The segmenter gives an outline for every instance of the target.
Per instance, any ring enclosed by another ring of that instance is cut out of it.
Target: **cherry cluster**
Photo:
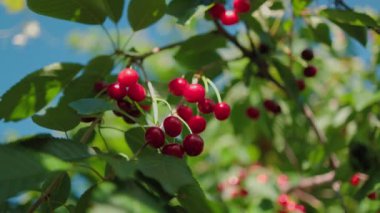
[[[365,174],[357,172],[352,175],[350,179],[350,184],[355,187],[359,186],[361,184],[368,178]],[[367,195],[367,198],[371,200],[376,200],[378,196],[377,192],[375,190]]]
[[[249,11],[251,7],[251,4],[249,0],[234,0],[233,3],[233,9],[231,10],[226,10],[225,6],[223,4],[219,3],[215,3],[211,8],[209,11],[210,15],[215,19],[219,19],[224,25],[231,25],[235,24],[239,22],[239,18],[238,13],[245,13]]]
[[[122,100],[127,96],[132,100],[138,102],[140,102],[144,100],[146,96],[146,91],[144,87],[142,85],[138,83],[139,77],[137,71],[131,68],[125,68],[125,69],[121,71],[118,75],[117,80],[117,82],[111,84],[107,87],[107,91],[110,98],[117,100]]]
[[[193,115],[193,111],[190,107],[180,103],[176,110],[176,115],[171,115],[165,118],[163,122],[163,127],[165,131],[158,127],[149,127],[146,132],[145,137],[146,143],[155,148],[161,148],[161,152],[164,154],[182,158],[185,153],[190,156],[197,156],[202,153],[204,145],[204,141],[198,134],[202,133],[206,128],[207,123],[205,118],[199,115]],[[215,118],[219,120],[224,120],[229,117],[231,110],[228,104],[223,102],[220,102],[216,104],[210,99],[206,97],[206,92],[204,87],[197,83],[188,83],[185,78],[175,78],[169,82],[169,92],[175,96],[181,96],[189,103],[196,103],[200,112],[205,114],[214,113]],[[182,132],[183,127],[182,122],[186,122],[192,133],[185,137],[182,144],[174,143],[165,144],[165,134],[170,137],[174,138],[179,136]]]
[[[282,111],[281,107],[276,101],[268,99],[266,99],[263,101],[263,105],[265,109],[265,110],[275,115],[277,115],[281,113]],[[250,106],[246,109],[246,116],[251,119],[254,120],[258,120],[260,117],[260,110],[258,107]]]
[[[313,59],[314,58],[314,54],[312,50],[308,48],[305,48],[301,53],[301,58],[309,64],[303,69],[303,75],[308,78],[314,77],[317,74],[318,70],[315,66],[311,65],[310,63]],[[305,89],[306,85],[305,86],[305,81],[302,79],[297,79],[296,82],[299,90],[302,91]]]

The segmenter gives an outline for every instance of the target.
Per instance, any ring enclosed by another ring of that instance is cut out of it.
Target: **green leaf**
[[[96,189],[97,185],[94,185],[85,191],[79,199],[75,208],[75,213],[79,213],[86,212],[91,204],[92,199],[92,195],[93,193]]]
[[[85,159],[93,156],[94,155],[90,148],[84,144],[65,139],[61,139],[55,138],[49,135],[41,134],[42,135],[37,135],[29,138],[21,139],[11,144],[19,145],[25,148],[31,149],[37,152],[41,152],[52,155],[65,161],[77,161]]]
[[[55,209],[65,204],[70,194],[71,186],[70,178],[66,172],[59,172],[52,175],[44,182],[44,183],[42,187],[42,193],[47,193],[45,192],[49,191],[49,196],[47,200],[41,205],[40,209],[44,212],[50,212]]]
[[[95,97],[96,94],[94,93],[93,88],[95,82],[103,80],[106,76],[110,74],[113,68],[113,59],[109,56],[97,56],[91,60],[85,68],[84,72],[81,76],[74,80],[65,88],[64,93],[59,102],[57,106],[52,108],[47,109],[45,115],[36,115],[32,118],[34,122],[41,126],[51,129],[62,131],[67,131],[73,128],[79,124],[80,120],[80,116],[71,108],[69,106],[70,103],[79,99]]]
[[[197,182],[192,184],[186,185],[181,187],[178,192],[178,196],[177,197],[182,206],[189,212],[205,213],[212,212],[205,195]]]
[[[323,23],[319,23],[316,28],[314,28],[310,27],[311,30],[313,34],[314,39],[317,41],[324,43],[329,46],[331,46],[331,39],[330,30],[327,24]]]
[[[251,0],[251,8],[249,13],[251,13],[255,11],[261,7],[267,0]]]
[[[67,169],[68,165],[52,157],[45,155],[39,155],[35,153],[28,150],[13,146],[7,145],[0,145],[0,169],[1,173],[0,178],[0,201],[15,195],[20,192],[25,190],[36,189],[40,183],[44,180],[49,171],[53,171]]]
[[[128,7],[128,19],[131,26],[134,31],[137,31],[145,28],[153,24],[159,20],[161,18],[162,18],[165,13],[166,7],[165,0],[153,0],[155,1],[147,0],[131,0]]]
[[[47,66],[28,75],[6,92],[2,97],[0,103],[0,118],[6,121],[16,121],[27,118],[40,110],[47,105],[50,101],[54,99],[58,94],[72,79],[82,68],[83,66],[79,64],[69,63],[56,63]]]
[[[124,7],[124,0],[103,0],[103,2],[106,13],[111,20],[116,23],[119,22],[120,18],[121,18]]]
[[[346,24],[355,26],[368,27],[376,27],[378,26],[375,20],[368,15],[366,14],[353,11],[343,10],[327,9],[320,11],[320,15],[325,17],[334,22]]]
[[[105,112],[105,111],[112,110],[115,108],[113,104],[103,99],[97,98],[87,98],[85,99],[81,99],[70,103],[69,106],[75,110],[78,114],[83,115],[92,115]]]
[[[128,145],[131,150],[135,153],[145,144],[145,133],[143,129],[139,127],[135,127],[137,128],[132,128],[125,132],[125,138]],[[145,155],[152,155],[156,153],[157,153],[157,151],[148,146],[140,153],[140,156]]]
[[[102,24],[105,20],[107,13],[105,5],[110,2],[106,0],[27,0],[27,5],[32,11],[41,15],[47,16],[55,18],[60,19],[87,24]]]
[[[114,171],[117,177],[124,180],[129,179],[133,179],[136,171],[136,162],[134,161],[129,161],[125,158],[123,156],[117,155],[103,155],[100,157],[107,161],[110,165]]]
[[[141,156],[137,162],[137,168],[146,176],[153,179],[157,180],[166,191],[171,194],[176,194],[179,190],[182,187],[189,184],[193,184],[195,180],[193,178],[191,173],[184,160],[173,157],[156,154],[157,155],[145,155]]]
[[[356,26],[336,22],[334,23],[338,26],[350,36],[355,39],[361,44],[364,46],[366,46],[368,37],[367,32],[368,34],[368,31],[366,27]]]
[[[198,6],[202,4],[201,3],[197,1],[191,0],[174,0],[169,3],[167,10],[167,14],[171,15],[177,18],[177,23],[182,24],[186,24],[190,23],[191,18],[195,16],[193,15],[197,12]]]
[[[294,9],[295,14],[299,15],[312,1],[313,0],[292,0],[292,5]]]
[[[292,72],[288,67],[278,60],[277,59],[273,59],[273,65],[275,66],[279,73],[281,77],[284,82],[284,85],[287,91],[297,102],[297,104],[300,104],[299,93],[294,74]]]

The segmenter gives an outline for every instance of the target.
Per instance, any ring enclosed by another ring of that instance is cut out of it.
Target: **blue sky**
[[[68,33],[74,30],[84,30],[94,26],[88,26],[40,16],[26,10],[20,13],[14,14],[10,14],[0,5],[0,63],[2,67],[0,73],[4,76],[0,78],[0,93],[2,94],[9,88],[27,74],[45,65],[59,61],[78,62],[85,63],[91,57],[84,53],[79,53],[70,47],[66,42]],[[16,46],[12,44],[12,37],[2,37],[1,32],[5,29],[10,29],[16,33],[21,31],[22,25],[31,20],[35,20],[39,22],[41,26],[41,36],[35,39],[31,39],[24,47]],[[29,119],[16,123],[5,123],[0,120],[0,139],[2,140],[11,134],[16,133],[19,135],[26,135],[38,132],[46,132],[47,130],[39,127]],[[377,0],[351,0],[346,3],[353,5],[366,5],[374,7],[379,11],[380,5]],[[327,2],[333,2],[330,0],[315,0],[321,4]]]

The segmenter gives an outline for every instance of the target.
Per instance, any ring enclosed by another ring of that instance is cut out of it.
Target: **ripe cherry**
[[[192,109],[190,107],[183,105],[181,105],[177,107],[177,113],[181,118],[187,122],[193,115]]]
[[[135,101],[139,102],[145,99],[146,95],[146,91],[144,87],[140,84],[137,83],[130,86],[129,85],[128,91],[127,93],[130,98]]]
[[[175,96],[182,96],[184,90],[188,84],[188,82],[183,78],[175,78],[169,82],[169,92]]]
[[[166,155],[173,156],[180,158],[183,158],[184,154],[184,150],[182,146],[180,144],[172,143],[170,144],[164,145],[161,151],[162,153]]]
[[[302,91],[304,90],[306,86],[304,80],[300,79],[295,81],[297,82],[296,83],[299,90]]]
[[[199,102],[200,101],[204,99],[205,95],[205,90],[203,86],[199,84],[195,83],[196,84],[190,84],[184,88],[183,95],[186,100],[187,101],[191,103]]]
[[[130,117],[129,117],[125,115],[121,115],[121,116],[126,123],[130,124],[134,124],[137,122],[135,120]]]
[[[301,55],[302,59],[304,59],[306,61],[310,61],[314,58],[314,54],[312,50],[307,48],[308,49],[304,49],[301,53]]]
[[[163,124],[166,134],[170,136],[171,137],[176,137],[181,134],[182,130],[182,125],[181,120],[174,116],[170,116],[166,118],[165,119],[163,123]]]
[[[311,65],[310,65],[304,68],[304,76],[309,77],[314,77],[316,75],[318,70],[317,69],[317,68]]]
[[[350,181],[351,185],[355,186],[359,185],[361,181],[360,174],[361,173],[356,173],[351,177]]]
[[[190,128],[194,134],[198,134],[202,132],[206,129],[206,120],[201,116],[197,115],[192,117],[187,122]]]
[[[127,94],[127,92],[126,88],[118,83],[114,83],[110,85],[109,85],[107,89],[108,94],[112,99],[119,100],[123,99]]]
[[[242,188],[241,190],[240,188],[239,194],[241,197],[245,197],[248,196],[248,191],[246,189]]]
[[[147,143],[151,146],[155,148],[158,148],[164,145],[165,143],[165,136],[163,130],[158,127],[149,127],[146,131],[145,135],[145,139],[146,143]]]
[[[251,5],[249,0],[234,0],[233,2],[233,6],[235,11],[240,13],[244,13],[249,11],[251,7]]]
[[[198,102],[198,107],[199,111],[205,114],[212,113],[214,111],[215,103],[210,99],[208,99],[206,98]]]
[[[288,195],[286,194],[281,194],[278,198],[277,200],[278,204],[284,207],[288,207],[287,206],[290,200]]]
[[[108,84],[102,81],[98,81],[94,83],[94,88],[93,86],[94,91],[98,93],[102,91],[108,87]]]
[[[125,112],[134,117],[137,117],[141,115],[141,112],[137,109],[138,108],[132,105],[132,104],[128,102],[123,100],[119,100],[117,103],[118,107]]]
[[[217,103],[214,108],[214,114],[216,118],[216,119],[221,120],[226,120],[229,116],[231,112],[230,106],[226,103],[222,102],[221,103]]]
[[[231,25],[235,24],[239,22],[239,18],[237,14],[234,10],[226,10],[225,12],[221,14],[219,18],[220,18],[221,22],[225,25]]]
[[[372,192],[366,196],[371,200],[376,200],[377,198],[377,193],[375,192]]]
[[[263,104],[266,110],[271,112],[275,114],[277,114],[281,113],[282,109],[281,111],[281,108],[275,101],[271,100],[264,100],[264,103]]]
[[[210,15],[215,19],[219,19],[220,16],[225,12],[225,8],[223,4],[219,3],[215,3],[211,8],[209,11]]]
[[[254,107],[248,107],[246,111],[246,115],[250,118],[254,120],[257,120],[260,116],[260,112],[258,108]]]
[[[126,87],[132,86],[132,85],[136,84],[139,78],[139,76],[137,72],[134,69],[130,68],[124,68],[118,75],[118,82],[122,85]]]
[[[202,138],[199,136],[195,134],[191,134],[186,136],[183,142],[183,147],[186,153],[190,156],[196,156],[200,154],[203,150],[204,143]]]

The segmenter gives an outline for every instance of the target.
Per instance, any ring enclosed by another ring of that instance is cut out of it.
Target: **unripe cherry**
[[[169,91],[172,95],[177,96],[182,96],[184,90],[188,84],[188,82],[183,78],[175,78],[169,82]]]
[[[206,129],[206,125],[207,123],[205,119],[201,116],[198,115],[191,117],[187,122],[190,128],[194,134],[198,134],[202,132]]]
[[[163,123],[163,124],[166,134],[170,136],[171,137],[176,137],[181,134],[182,130],[182,124],[179,118],[178,118],[174,116],[170,116],[166,118],[165,119]]]
[[[225,12],[221,14],[219,18],[220,18],[221,22],[225,25],[231,25],[235,24],[239,22],[239,18],[237,14],[234,10],[226,10]]]
[[[177,112],[178,116],[180,116],[184,121],[188,121],[193,115],[192,109],[190,107],[183,105],[181,105],[177,107]]]
[[[210,9],[209,12],[211,16],[215,19],[219,19],[220,16],[225,12],[225,8],[223,4],[219,3],[215,3]]]
[[[314,77],[317,73],[318,70],[317,69],[315,66],[310,65],[304,68],[304,76],[307,77]]]
[[[183,92],[183,95],[186,100],[187,101],[191,103],[199,102],[200,101],[204,99],[205,95],[205,90],[203,86],[199,84],[195,83],[196,84],[190,84],[186,87],[185,88]]]
[[[132,86],[138,82],[139,77],[138,72],[131,68],[124,68],[118,75],[118,82],[122,85],[126,87]]]
[[[109,85],[107,89],[108,94],[110,98],[117,100],[121,100],[122,99],[127,95],[127,91],[126,88],[118,83],[114,83],[110,85]]]
[[[164,145],[165,143],[165,136],[163,130],[158,127],[150,127],[146,130],[145,135],[145,139],[146,143],[147,143],[151,146],[155,148],[158,148]]]
[[[199,111],[205,114],[212,113],[214,111],[215,103],[210,99],[206,98],[198,102],[198,107]]]
[[[146,96],[146,91],[144,87],[141,84],[137,83],[130,86],[129,85],[128,91],[127,93],[130,98],[135,101],[139,102],[144,100]]]
[[[234,0],[233,2],[233,6],[235,11],[240,13],[244,13],[249,11],[251,7],[251,5],[249,0]]]
[[[183,158],[184,154],[185,153],[183,148],[182,145],[174,143],[170,143],[172,144],[168,144],[164,145],[161,151],[163,154],[176,157],[179,158]]]
[[[186,136],[183,142],[183,147],[185,152],[190,156],[197,156],[202,153],[204,144],[203,140],[199,135],[193,134],[191,134]]]
[[[230,107],[227,103],[221,102],[222,103],[217,103],[214,108],[214,114],[216,118],[216,119],[221,120],[226,120],[229,116],[231,112],[231,108]]]
[[[246,115],[250,118],[254,120],[257,120],[260,116],[260,110],[258,108],[254,107],[248,107],[246,111]]]

